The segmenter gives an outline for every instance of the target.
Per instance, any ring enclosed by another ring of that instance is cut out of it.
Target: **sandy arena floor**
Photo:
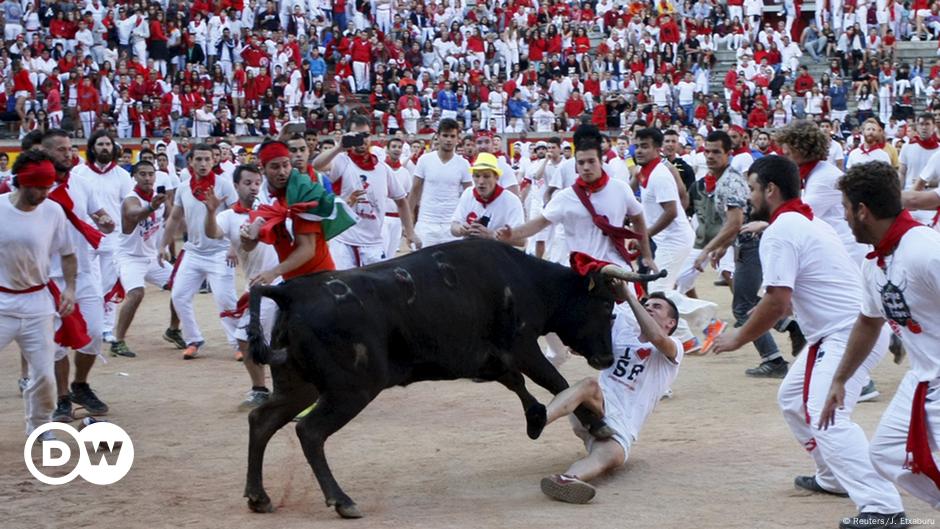
[[[20,364],[15,344],[2,352],[0,362],[0,527],[11,529],[53,527],[162,528],[456,527],[475,528],[527,527],[550,528],[594,527],[707,528],[833,528],[855,509],[848,499],[808,495],[793,490],[793,476],[813,472],[811,459],[790,436],[775,403],[778,381],[746,379],[742,371],[758,361],[753,347],[718,357],[689,357],[682,365],[672,399],[662,402],[649,421],[623,470],[599,482],[599,494],[592,505],[577,506],[551,501],[538,490],[540,477],[561,471],[583,451],[564,420],[549,426],[537,442],[526,438],[524,418],[517,397],[499,385],[469,382],[424,383],[385,391],[365,411],[327,443],[327,455],[337,479],[367,517],[357,521],[343,521],[326,505],[290,424],[273,437],[266,454],[265,485],[277,509],[272,515],[251,514],[242,496],[246,468],[247,420],[236,408],[249,386],[246,372],[225,345],[211,295],[197,295],[197,308],[209,345],[200,359],[187,361],[159,337],[166,325],[167,293],[150,290],[127,340],[139,356],[135,359],[111,358],[93,370],[91,384],[112,409],[108,419],[124,428],[134,441],[136,456],[131,472],[117,484],[101,487],[78,480],[63,486],[42,485],[28,473],[23,460],[23,406],[16,387]],[[870,436],[905,370],[886,359],[874,373],[882,398],[859,405],[854,416]],[[712,285],[712,273],[699,279],[700,294],[722,304],[722,317],[730,317],[730,291]],[[936,516],[927,505],[905,494],[907,515],[932,525]],[[564,364],[562,372],[571,382],[594,373],[580,357]],[[532,392],[546,403],[549,394],[537,387]],[[786,336],[776,335],[783,350],[790,350]]]

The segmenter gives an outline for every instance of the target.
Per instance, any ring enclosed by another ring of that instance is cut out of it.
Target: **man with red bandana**
[[[19,343],[23,357],[27,360],[30,382],[23,393],[26,410],[26,435],[49,421],[55,402],[54,344],[53,339],[56,312],[63,317],[74,311],[77,268],[77,259],[67,230],[68,222],[62,207],[46,199],[56,179],[56,169],[43,152],[32,150],[20,153],[13,167],[15,191],[0,196],[0,220],[5,228],[0,231],[0,244],[6,250],[0,262],[0,344],[5,347],[14,340]],[[66,287],[56,304],[47,286],[51,284],[50,269],[52,256],[58,256],[61,260]]]
[[[787,423],[797,441],[804,447],[815,462],[815,475],[795,477],[796,488],[818,493],[850,497],[858,509],[858,515],[843,518],[839,528],[880,527],[902,527],[903,505],[895,487],[875,470],[869,456],[868,442],[861,427],[851,421],[851,414],[871,371],[887,351],[888,334],[881,322],[875,330],[862,361],[853,366],[854,375],[843,379],[845,392],[838,413],[833,413],[834,423],[829,429],[817,429],[829,387],[837,367],[844,356],[863,296],[859,271],[829,224],[814,215],[812,208],[800,200],[800,180],[797,165],[784,157],[767,156],[754,163],[748,176],[753,217],[770,223],[759,244],[765,294],[741,328],[725,333],[715,341],[715,353],[735,350],[769,331],[792,308],[811,346],[798,356],[778,390],[778,402]]]

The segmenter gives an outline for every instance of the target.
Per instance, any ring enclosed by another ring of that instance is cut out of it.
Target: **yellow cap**
[[[495,172],[498,177],[502,177],[502,171],[499,167],[497,159],[492,153],[479,153],[474,163],[471,168],[471,173],[479,171],[487,170]]]

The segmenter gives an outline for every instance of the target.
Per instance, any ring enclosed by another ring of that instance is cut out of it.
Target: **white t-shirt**
[[[413,183],[413,175],[415,168],[415,164],[409,159],[397,169],[391,169],[393,175],[403,190],[405,191],[406,195],[410,193]],[[397,214],[397,204],[391,199],[386,199],[386,212]]]
[[[844,208],[842,202],[842,193],[838,187],[838,182],[844,174],[837,167],[827,162],[821,162],[809,173],[803,193],[802,200],[811,207],[815,216],[823,220],[834,228],[844,247],[857,265],[861,264],[865,254],[872,250],[870,245],[863,245],[857,242],[844,216]]]
[[[226,252],[228,246],[226,241],[208,238],[205,233],[205,219],[207,212],[205,204],[193,196],[192,187],[193,177],[179,187],[175,195],[174,206],[183,208],[187,231],[187,240],[184,246],[184,250],[203,256],[212,256],[216,254]],[[215,195],[220,198],[221,208],[228,208],[238,200],[237,193],[231,180],[216,176],[214,190]]]
[[[623,267],[629,266],[615,249],[610,239],[595,225],[591,216],[570,186],[555,193],[549,203],[544,206],[542,216],[555,225],[560,223],[563,227],[570,251],[582,252],[597,259],[617,264]],[[642,214],[643,208],[636,199],[629,185],[618,180],[610,179],[605,187],[598,192],[590,194],[589,198],[597,214],[605,216],[615,226],[622,226],[624,218]]]
[[[747,178],[748,171],[754,160],[752,155],[749,153],[740,153],[733,156],[731,160],[730,166],[740,174]]]
[[[909,354],[912,372],[916,374],[918,382],[940,378],[940,327],[937,316],[940,312],[940,233],[926,227],[917,227],[908,231],[902,238],[894,253],[885,258],[886,270],[882,270],[874,260],[866,260],[862,267],[865,289],[862,313],[870,317],[882,317],[888,319],[894,332],[898,334]]]
[[[94,192],[97,201],[101,206],[115,222],[115,230],[103,238],[99,247],[99,251],[116,251],[119,243],[121,228],[121,206],[125,197],[131,192],[134,186],[134,181],[126,170],[117,165],[113,165],[107,172],[100,174],[94,171],[87,164],[81,164],[72,169],[70,182],[73,179],[85,179],[89,181],[90,187]]]
[[[68,191],[73,203],[73,211],[79,219],[95,228],[95,224],[91,219],[90,215],[100,210],[101,208],[94,191],[87,180],[70,178]],[[79,274],[90,273],[92,269],[93,254],[94,249],[75,227],[67,221],[67,231],[76,257]],[[49,272],[51,277],[57,278],[64,276],[61,267],[61,261],[58,255],[52,255]],[[47,200],[55,205],[61,209],[59,205]]]
[[[549,186],[558,189],[565,189],[573,185],[577,178],[576,160],[573,158],[563,160],[554,172],[546,178]]]
[[[660,107],[660,108],[668,106],[669,97],[671,94],[671,90],[669,85],[664,83],[660,85],[655,84],[649,87],[649,94],[652,102]]]
[[[237,213],[233,209],[229,209],[217,214],[216,221],[223,233],[223,237],[231,244],[235,244],[238,259],[246,278],[250,278],[264,271],[276,267],[279,263],[277,254],[273,246],[268,244],[258,244],[252,251],[247,252],[242,248],[240,234],[241,226],[249,221],[249,215]]]
[[[419,221],[435,223],[449,223],[463,190],[464,184],[471,185],[470,164],[464,158],[455,154],[446,164],[442,162],[437,152],[433,151],[420,156],[416,167],[414,177],[424,179],[419,212]]]
[[[677,215],[668,226],[653,237],[656,246],[686,246],[691,247],[694,241],[694,234],[687,218],[684,213],[675,179],[667,167],[660,162],[652,171],[645,187],[641,186],[641,198],[647,229],[657,222],[664,212],[661,204],[669,202],[675,203]]]
[[[845,167],[848,169],[855,165],[867,163],[874,161],[880,161],[890,164],[891,162],[890,156],[882,149],[876,149],[867,153],[863,152],[861,148],[855,148],[849,153]]]
[[[832,227],[818,216],[811,221],[798,212],[787,212],[780,215],[763,233],[760,244],[759,252],[763,273],[763,287],[784,287],[792,289],[793,312],[808,342],[812,343],[838,333],[845,333],[846,338],[856,320],[862,297],[860,276],[858,266],[852,261]]]
[[[157,257],[158,248],[163,235],[165,203],[137,225],[131,234],[120,233],[118,256],[137,257]],[[146,206],[149,202],[139,195],[135,189],[125,199],[135,199],[142,206]]]
[[[844,161],[845,157],[843,148],[841,144],[833,138],[830,143],[829,152],[827,160],[831,164],[836,165],[838,161]]]
[[[496,230],[505,226],[518,226],[524,223],[524,214],[521,200],[513,193],[504,189],[497,198],[485,206],[474,197],[474,187],[465,189],[461,196],[451,221],[470,224],[479,221],[485,217],[490,218],[486,226],[491,230]]]
[[[683,355],[682,343],[676,338],[670,338],[675,344],[677,350],[675,361],[670,360],[650,343],[639,342],[636,327],[624,318],[617,317],[614,321],[612,332],[615,363],[600,373],[598,379],[605,401],[605,421],[621,435],[635,442],[644,424],[664,393],[669,389],[676,378]]]
[[[932,150],[924,149],[920,144],[907,144],[902,147],[899,156],[900,163],[906,167],[906,180],[904,189],[908,189],[912,187],[922,173],[940,172],[940,169],[934,167],[928,168],[928,163],[931,158],[940,152],[940,148]],[[937,158],[937,163],[940,163],[940,158]]]
[[[364,190],[365,194],[361,196],[356,204],[351,206],[360,219],[356,224],[336,237],[336,241],[353,246],[383,245],[382,230],[388,199],[396,200],[404,198],[408,195],[387,164],[380,161],[372,171],[367,171],[357,166],[345,151],[335,157],[331,165],[330,177],[334,184],[341,186],[339,195],[345,197],[355,191]]]
[[[61,207],[50,200],[45,200],[32,212],[21,211],[13,205],[10,194],[0,195],[0,246],[5,250],[0,263],[0,285],[8,289],[19,290],[46,284],[50,279],[50,258],[54,255],[58,257],[73,254],[74,248],[67,231],[69,224]],[[15,317],[36,317],[53,315],[56,309],[49,291],[44,288],[35,292],[24,294],[0,293],[0,314]]]
[[[539,109],[533,113],[532,120],[535,126],[535,132],[552,132],[554,128],[555,116],[552,111]]]
[[[940,152],[934,152],[926,164],[919,173],[918,178],[924,181],[931,185],[937,185],[940,181]]]
[[[689,105],[693,104],[696,85],[694,82],[681,81],[675,86],[678,90],[678,100],[680,105]]]
[[[512,186],[517,186],[519,183],[514,170],[510,164],[506,160],[502,155],[497,158],[497,164],[502,172],[499,181],[499,185],[507,189]]]

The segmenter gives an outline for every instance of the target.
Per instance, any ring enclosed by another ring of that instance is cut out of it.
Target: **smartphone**
[[[476,222],[479,224],[483,226],[483,227],[487,227],[489,222],[490,222],[490,216],[483,216]]]
[[[166,189],[165,186],[161,185],[156,187],[156,193],[159,194],[164,194],[166,193]]]
[[[364,135],[360,134],[354,136],[350,136],[344,135],[342,138],[342,145],[344,148],[348,148],[360,146],[364,145]]]

